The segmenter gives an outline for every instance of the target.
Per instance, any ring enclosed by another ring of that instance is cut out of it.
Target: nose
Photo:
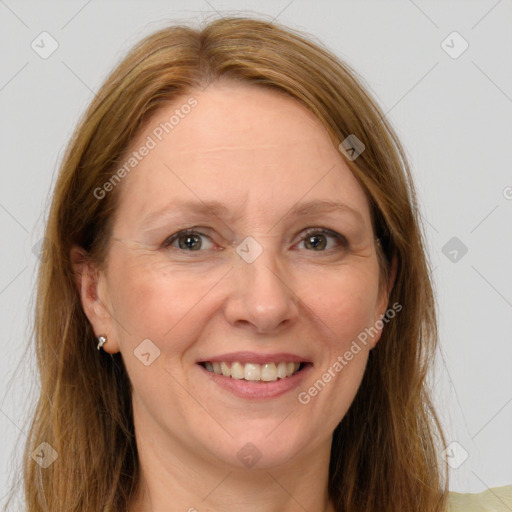
[[[225,309],[225,315],[228,322],[235,327],[250,329],[260,334],[275,333],[298,318],[299,312],[299,298],[294,291],[294,283],[290,276],[279,263],[270,250],[265,250],[254,262],[248,263],[241,259],[236,263],[231,275],[232,288]]]

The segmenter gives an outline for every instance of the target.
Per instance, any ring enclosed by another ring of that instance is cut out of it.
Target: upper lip
[[[309,362],[307,359],[299,355],[290,353],[281,353],[265,354],[246,351],[241,352],[237,352],[218,355],[205,358],[197,362],[199,363],[212,362],[227,362],[229,363],[238,362],[242,364],[249,363],[263,364],[268,363],[290,362],[301,363],[305,363]]]

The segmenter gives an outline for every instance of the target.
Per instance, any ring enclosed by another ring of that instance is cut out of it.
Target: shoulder
[[[484,492],[477,494],[465,494],[450,492],[448,499],[448,507],[447,512],[508,512],[512,511],[512,485],[502,487],[489,489]]]

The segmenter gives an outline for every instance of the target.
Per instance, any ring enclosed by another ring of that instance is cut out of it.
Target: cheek
[[[297,400],[308,412],[310,418],[316,418],[317,428],[328,434],[333,430],[346,413],[354,399],[364,374],[372,339],[368,334],[375,322],[378,297],[378,268],[369,263],[366,267],[346,267],[330,273],[329,277],[317,282],[324,282],[323,286],[318,285],[313,292],[301,294],[310,311],[318,318],[317,324],[322,330],[319,341],[323,346],[321,362],[311,380],[301,388]]]
[[[318,285],[312,292],[302,295],[306,304],[310,307],[311,311],[321,319],[325,325],[331,351],[345,350],[357,336],[367,328],[374,324],[376,319],[378,302],[378,267],[372,263],[363,267],[346,267],[336,273],[332,272],[322,280],[317,281],[326,283],[322,286]]]
[[[115,267],[123,271],[114,271],[111,275],[113,295],[113,305],[116,323],[122,329],[118,329],[120,346],[122,350],[134,349],[142,340],[149,338],[162,350],[169,354],[181,354],[200,329],[196,311],[201,310],[201,302],[218,279],[214,273],[207,274],[203,272],[192,274],[184,269],[176,268],[171,269],[148,258],[141,258],[140,261],[127,261]]]

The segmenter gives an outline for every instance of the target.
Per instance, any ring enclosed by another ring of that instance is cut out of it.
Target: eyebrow
[[[186,201],[177,202],[167,206],[163,209],[149,214],[143,221],[143,227],[146,227],[159,218],[165,215],[173,214],[180,215],[184,213],[193,215],[202,216],[209,214],[219,218],[238,218],[228,207],[216,200],[206,202]],[[347,213],[355,217],[357,221],[364,224],[364,220],[362,214],[357,210],[342,202],[329,200],[312,200],[310,201],[296,204],[287,211],[286,213],[275,225],[284,219],[290,217],[296,217],[326,213],[338,212]]]
[[[161,210],[152,213],[145,217],[141,226],[146,227],[159,218],[170,214],[179,215],[183,213],[200,216],[209,214],[220,218],[232,215],[229,209],[222,203],[215,200],[205,202],[183,201],[172,203]]]
[[[305,203],[299,203],[294,206],[286,213],[285,217],[292,216],[299,216],[314,215],[324,213],[329,213],[337,211],[350,214],[357,218],[357,220],[364,223],[363,215],[357,210],[342,202],[329,200],[313,200]]]

